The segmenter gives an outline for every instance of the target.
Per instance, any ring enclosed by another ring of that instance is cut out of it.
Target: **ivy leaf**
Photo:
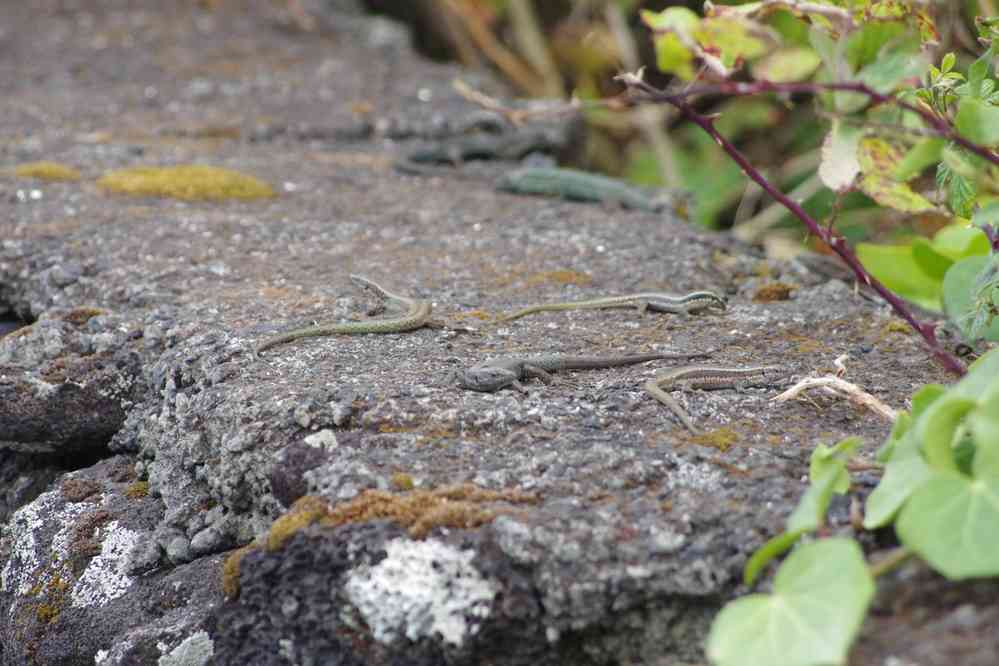
[[[978,479],[999,480],[999,384],[993,391],[981,401],[980,407],[969,417],[968,422],[975,444],[975,453],[973,461],[973,476]]]
[[[799,546],[782,565],[775,576],[773,593],[748,595],[726,605],[714,620],[706,646],[709,660],[718,666],[798,666],[844,663],[850,646],[857,633],[874,593],[874,584],[859,546],[851,539],[831,538]]]
[[[996,229],[999,229],[999,200],[994,200],[984,205],[974,213],[971,219],[971,223],[976,226],[981,227],[989,225]]]
[[[760,573],[767,564],[791,548],[805,532],[805,530],[794,532],[783,532],[770,539],[753,554],[746,563],[744,570],[744,581],[747,586],[753,584]]]
[[[964,418],[969,412],[977,407],[977,403],[974,399],[960,396],[954,391],[950,391],[934,403],[919,420],[916,425],[916,436],[921,441],[924,455],[931,468],[942,471],[958,471],[958,466],[954,456],[954,442],[957,429],[963,422]]]
[[[999,486],[999,478],[974,479],[954,474],[940,474],[926,482],[917,489],[903,508],[896,523],[896,531],[901,542],[915,551],[934,568],[952,580],[999,575]]]
[[[895,443],[880,482],[868,497],[865,504],[864,527],[869,530],[884,526],[890,522],[916,489],[933,476],[933,472],[926,463],[919,451],[919,442],[913,430],[909,429],[901,439]],[[944,387],[940,387],[941,394]]]

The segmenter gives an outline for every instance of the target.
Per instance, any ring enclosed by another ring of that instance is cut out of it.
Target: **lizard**
[[[509,321],[539,312],[581,309],[594,309],[636,307],[641,314],[648,310],[686,315],[716,307],[724,312],[727,306],[726,301],[720,296],[710,291],[694,291],[682,296],[653,292],[646,292],[577,301],[535,304],[501,317],[498,321]]]
[[[668,208],[685,209],[687,204],[675,199],[682,199],[682,192],[669,197],[650,197],[642,191],[619,180],[575,169],[557,168],[527,167],[508,172],[501,177],[496,186],[498,190],[520,194],[555,196],[574,201],[601,202],[617,203],[625,207],[656,213]]]
[[[749,386],[762,387],[772,386],[781,383],[788,375],[787,369],[777,366],[737,367],[684,366],[661,371],[645,383],[644,388],[652,397],[670,409],[690,432],[695,434],[699,432],[688,414],[667,391],[671,390],[710,389],[718,389],[731,388],[740,391]]]
[[[509,386],[523,393],[528,392],[519,381],[532,376],[547,382],[554,380],[549,373],[563,370],[596,369],[625,366],[653,360],[668,359],[685,359],[710,356],[710,352],[683,354],[661,353],[656,352],[650,353],[603,356],[584,356],[551,354],[541,355],[518,355],[489,360],[458,373],[457,381],[460,386],[466,389],[483,392],[494,392]]]
[[[265,339],[255,349],[256,354],[277,345],[303,338],[343,334],[394,333],[417,329],[428,324],[432,309],[432,304],[428,301],[414,299],[392,293],[373,281],[358,275],[350,275],[350,279],[357,285],[372,291],[382,299],[400,302],[409,308],[405,313],[397,317],[352,322],[323,324],[294,330]]]

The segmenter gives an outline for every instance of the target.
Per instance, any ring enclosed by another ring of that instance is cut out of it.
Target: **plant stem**
[[[915,553],[902,545],[891,550],[882,558],[878,562],[874,563],[869,566],[869,572],[873,578],[877,578],[894,570],[915,554]]]
[[[627,76],[622,78],[631,90],[640,92],[644,100],[671,103],[685,116],[711,136],[720,147],[742,168],[743,172],[805,224],[812,233],[826,243],[846,263],[859,281],[875,290],[891,307],[902,318],[922,337],[936,359],[949,371],[958,376],[963,376],[966,371],[965,366],[939,343],[932,323],[921,323],[903,300],[888,289],[876,278],[868,273],[844,238],[833,230],[823,227],[798,204],[770,183],[746,158],[737,148],[718,132],[714,125],[714,119],[698,112],[685,101],[690,91],[673,95],[649,85],[637,77]],[[773,84],[769,82],[757,82],[756,84],[724,83],[711,87],[724,92],[729,88],[742,91],[750,89],[760,92],[783,90],[785,84]],[[869,90],[865,84],[830,84],[844,87],[838,89],[862,92],[861,88]],[[814,92],[817,86],[809,83],[807,88]],[[871,89],[871,94],[885,98]]]

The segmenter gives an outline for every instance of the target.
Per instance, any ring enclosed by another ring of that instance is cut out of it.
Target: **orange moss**
[[[797,287],[791,284],[780,282],[771,282],[760,287],[753,296],[752,301],[764,303],[789,300],[793,292]]]

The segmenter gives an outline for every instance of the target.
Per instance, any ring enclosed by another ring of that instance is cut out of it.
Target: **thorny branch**
[[[859,281],[871,287],[922,337],[936,359],[949,371],[961,377],[967,372],[962,362],[944,348],[936,337],[933,323],[919,321],[906,303],[886,287],[866,270],[844,238],[830,228],[823,227],[798,204],[770,183],[746,158],[737,148],[718,132],[714,125],[714,119],[697,111],[685,100],[694,95],[702,95],[708,92],[735,95],[743,95],[764,92],[816,92],[830,89],[856,92],[870,96],[873,104],[892,103],[919,114],[940,133],[971,151],[999,165],[999,156],[958,136],[948,123],[929,112],[892,97],[881,94],[861,83],[807,84],[780,84],[764,81],[752,83],[724,82],[705,87],[687,89],[675,94],[651,86],[634,74],[624,74],[616,77],[627,85],[634,100],[671,104],[692,122],[708,133],[723,150],[740,166],[744,173],[806,225],[809,230],[828,245],[849,267]]]

